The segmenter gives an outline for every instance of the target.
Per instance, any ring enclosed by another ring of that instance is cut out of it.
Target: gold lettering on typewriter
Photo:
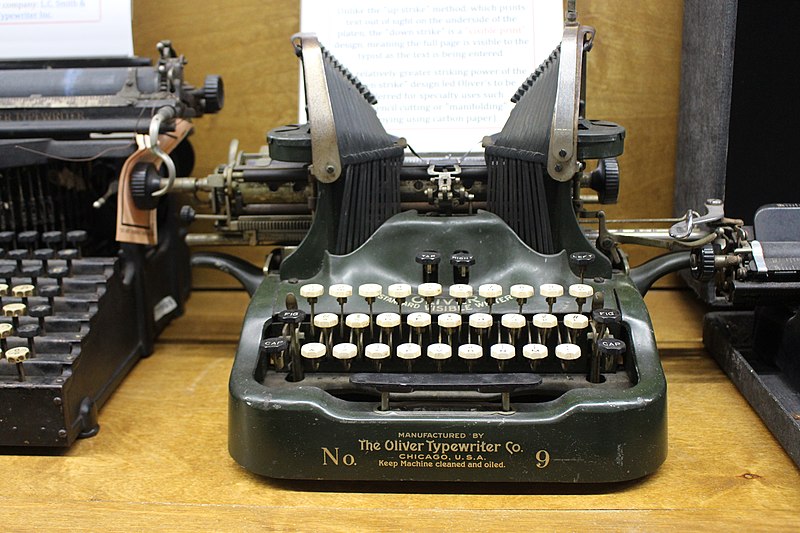
[[[488,437],[483,433],[443,432],[398,432],[395,437],[384,439],[359,438],[355,443],[356,451],[345,452],[338,447],[321,447],[323,466],[355,466],[356,464],[376,466],[380,468],[425,468],[502,469],[511,467],[511,458],[517,465],[520,458],[524,458],[525,463],[536,469],[546,469],[551,463],[550,451],[537,448],[527,452],[523,445],[512,440],[499,439],[495,440]]]

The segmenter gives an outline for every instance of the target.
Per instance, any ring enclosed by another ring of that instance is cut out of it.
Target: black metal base
[[[796,464],[800,467],[800,385],[798,381],[798,369],[800,365],[800,345],[791,325],[786,323],[776,329],[772,310],[761,309],[754,311],[714,312],[707,314],[704,323],[704,342],[706,347],[784,448]]]

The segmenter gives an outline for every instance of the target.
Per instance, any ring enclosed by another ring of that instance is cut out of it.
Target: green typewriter
[[[655,471],[667,457],[666,384],[643,294],[662,274],[690,266],[687,251],[666,254],[633,270],[618,245],[625,239],[607,229],[603,212],[589,209],[587,189],[594,189],[594,203],[616,202],[620,174],[615,157],[622,153],[625,130],[617,124],[584,118],[583,73],[595,30],[577,23],[574,10],[568,10],[562,43],[513,95],[515,106],[501,132],[484,138],[484,154],[459,158],[435,155],[405,155],[406,141],[387,133],[374,112],[375,96],[311,35],[299,34],[292,41],[303,66],[308,124],[280,127],[268,132],[269,152],[233,155],[229,163],[207,178],[174,185],[179,188],[208,191],[215,215],[198,215],[187,206],[185,219],[208,217],[217,225],[215,234],[189,236],[190,243],[281,243],[262,269],[221,253],[196,253],[192,264],[219,268],[236,276],[252,294],[230,378],[229,451],[238,464],[262,476],[293,479],[555,482],[611,482],[639,478]],[[692,219],[683,222],[684,235],[661,242],[673,251],[699,243]],[[584,228],[597,224],[596,236]]]

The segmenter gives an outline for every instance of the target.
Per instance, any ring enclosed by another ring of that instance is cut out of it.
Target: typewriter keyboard
[[[85,231],[75,230],[67,232],[53,231],[41,233],[35,231],[13,232],[0,232],[0,305],[3,314],[0,320],[0,381],[32,382],[64,378],[64,365],[73,361],[80,355],[83,340],[89,332],[90,324],[106,291],[107,282],[116,270],[117,258],[82,257],[81,246],[88,236]]]
[[[479,375],[491,374],[497,391],[519,387],[538,385],[542,376],[555,375],[568,387],[599,386],[624,363],[627,347],[621,313],[615,309],[602,307],[602,294],[595,295],[592,285],[578,283],[565,287],[551,283],[538,285],[515,284],[506,288],[498,284],[482,284],[476,287],[462,282],[445,287],[435,282],[423,282],[414,291],[409,284],[398,283],[384,287],[371,283],[354,287],[346,284],[323,285],[311,283],[298,286],[299,299],[292,293],[286,299],[286,309],[277,313],[265,328],[260,345],[261,355],[256,378],[264,379],[267,369],[286,373],[288,382],[296,382],[325,373],[351,373],[351,383],[365,384],[381,390],[397,392],[422,389],[467,390],[489,390]],[[514,312],[496,312],[499,303],[515,306]],[[394,306],[394,311],[373,311],[378,301],[382,308]]]

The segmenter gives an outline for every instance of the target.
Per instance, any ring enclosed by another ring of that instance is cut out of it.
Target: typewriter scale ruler
[[[599,482],[635,479],[654,471],[666,457],[666,387],[644,303],[628,277],[617,273],[608,278],[583,278],[572,269],[566,251],[549,257],[531,250],[491,213],[441,220],[411,212],[397,215],[382,225],[364,245],[346,256],[325,255],[319,274],[309,279],[291,279],[291,273],[269,274],[251,299],[230,381],[230,452],[238,462],[253,472],[276,478],[554,482]],[[451,252],[468,250],[474,257],[466,281],[448,262]],[[442,256],[432,282],[430,269],[415,258],[420,250],[438,250]],[[286,297],[291,292],[304,321],[282,320]],[[274,338],[287,338],[279,358],[258,348],[263,341],[274,347]],[[603,291],[607,311],[592,314],[592,294]],[[598,345],[594,336],[610,339]],[[494,386],[482,386],[495,375]]]

